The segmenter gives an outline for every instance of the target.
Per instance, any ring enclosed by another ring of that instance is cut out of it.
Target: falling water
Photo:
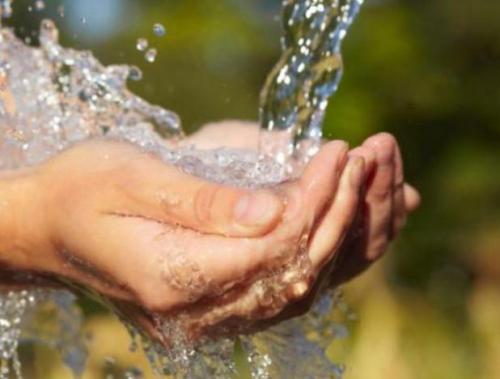
[[[251,188],[278,183],[283,179],[283,165],[289,165],[292,157],[304,161],[317,150],[321,134],[321,123],[328,98],[336,89],[341,73],[340,43],[361,4],[360,0],[301,0],[284,2],[285,37],[283,57],[270,75],[263,92],[262,121],[266,133],[262,136],[264,157],[255,152],[223,149],[202,152],[189,148],[173,148],[172,142],[183,137],[178,117],[174,113],[148,103],[127,90],[127,81],[142,77],[139,68],[124,65],[104,66],[89,52],[63,48],[58,41],[58,31],[52,21],[44,20],[41,25],[39,49],[27,46],[5,27],[0,34],[0,169],[8,169],[37,164],[80,141],[95,138],[109,138],[129,141],[190,173],[212,181]],[[258,334],[213,340],[203,339],[194,344],[187,339],[184,332],[190,323],[190,313],[182,313],[170,318],[154,315],[156,330],[172,343],[167,349],[151,341],[138,329],[127,321],[127,315],[107,300],[103,299],[125,323],[135,340],[139,339],[146,354],[158,373],[182,378],[231,377],[235,369],[233,358],[236,343],[245,351],[254,379],[279,378],[340,378],[343,368],[330,362],[324,352],[333,339],[345,336],[345,327],[331,319],[332,309],[337,309],[341,300],[337,294],[327,290],[306,316],[282,323]],[[22,292],[30,299],[26,307],[13,291],[0,296],[0,326],[3,338],[0,342],[3,376],[9,376],[9,361],[20,378],[17,350],[24,318],[28,318],[41,302],[39,290]],[[300,249],[299,253],[288,257],[287,266],[268,273],[255,281],[246,297],[264,304],[270,292],[278,294],[285,288],[310,275],[310,262],[305,249]],[[81,372],[84,348],[72,349],[65,362],[77,372]],[[0,14],[7,17],[11,12],[11,0],[0,0]],[[208,309],[222,319],[231,315],[231,309]],[[49,299],[56,303],[66,296],[58,292]],[[64,324],[64,330],[74,331],[76,325]],[[145,52],[148,45],[141,42],[137,48]],[[146,59],[153,61],[156,55],[146,53]],[[57,307],[68,312],[68,305]]]
[[[260,117],[262,130],[261,137],[261,152],[276,159],[285,166],[289,175],[297,170],[317,152],[321,143],[322,133],[322,125],[329,98],[336,92],[343,73],[343,62],[340,48],[349,28],[359,11],[364,0],[284,0],[282,21],[284,32],[282,39],[283,54],[267,79],[261,95]]]

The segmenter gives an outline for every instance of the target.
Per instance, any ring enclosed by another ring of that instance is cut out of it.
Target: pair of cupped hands
[[[319,287],[320,280],[334,286],[353,278],[382,256],[390,243],[404,226],[408,214],[419,206],[419,194],[404,181],[401,154],[395,138],[385,132],[368,138],[362,145],[350,150],[346,141],[326,142],[308,165],[300,178],[266,189],[251,190],[215,184],[189,175],[130,144],[103,140],[83,142],[61,153],[39,166],[8,174],[8,180],[17,182],[16,194],[28,200],[20,202],[12,225],[20,225],[15,234],[15,245],[2,261],[18,282],[23,277],[38,283],[75,283],[107,297],[121,310],[151,334],[156,334],[153,314],[172,316],[180,313],[193,315],[193,335],[208,333],[235,320],[263,325],[300,314],[307,310]],[[183,142],[202,148],[228,147],[254,149],[258,146],[258,126],[249,123],[230,121],[208,125]],[[247,294],[254,282],[286,264],[284,257],[289,258],[305,248],[309,259],[310,266],[308,276],[281,289],[281,303],[263,302]]]

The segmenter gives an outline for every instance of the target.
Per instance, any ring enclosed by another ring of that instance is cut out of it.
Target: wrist
[[[40,193],[37,188],[35,176],[32,168],[19,170],[0,172],[0,264],[6,268],[21,271],[35,271],[43,268],[43,255],[45,235],[45,227],[41,221],[42,205],[38,200]]]

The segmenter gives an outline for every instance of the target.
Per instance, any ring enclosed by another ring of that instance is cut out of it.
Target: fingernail
[[[361,185],[364,178],[364,161],[363,159],[358,157],[353,157],[355,158],[350,158],[349,167],[350,165],[349,169],[350,181],[352,188],[357,190]]]
[[[337,168],[336,166],[337,171],[341,171],[344,169],[348,159],[349,146],[346,142],[342,141],[338,141],[340,153],[339,155],[339,159],[337,162]]]
[[[252,226],[263,225],[275,218],[278,211],[281,206],[280,202],[274,195],[264,192],[256,192],[252,193],[249,193],[243,196],[237,203],[234,209],[235,218],[237,222],[243,225]]]

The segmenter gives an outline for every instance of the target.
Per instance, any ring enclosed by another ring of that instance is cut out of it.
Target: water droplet
[[[154,48],[152,48],[148,50],[145,55],[145,58],[147,62],[151,63],[155,62],[157,55],[157,50]]]
[[[45,2],[42,0],[37,0],[35,3],[35,9],[38,11],[45,9]]]
[[[136,46],[137,50],[143,52],[148,48],[149,44],[147,39],[143,38],[139,38],[137,41]]]
[[[143,75],[142,71],[137,67],[135,66],[131,66],[129,69],[129,73],[128,78],[131,80],[135,81],[139,81],[142,79]]]
[[[83,15],[80,19],[80,20],[82,24],[86,24],[87,22],[87,21],[86,17],[83,17]]]
[[[165,27],[161,24],[160,23],[156,23],[155,25],[154,23],[153,30],[154,34],[158,37],[163,37],[166,33]]]
[[[60,5],[59,7],[58,5],[57,12],[61,18],[64,18],[65,16],[65,10],[64,5]]]

